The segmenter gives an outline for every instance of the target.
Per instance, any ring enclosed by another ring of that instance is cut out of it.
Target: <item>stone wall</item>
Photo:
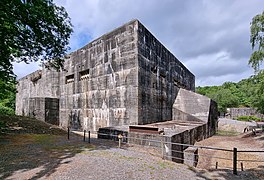
[[[257,112],[256,109],[252,108],[228,108],[228,110],[230,114],[230,118],[234,119],[240,116],[255,116],[259,118],[264,118],[264,115]]]

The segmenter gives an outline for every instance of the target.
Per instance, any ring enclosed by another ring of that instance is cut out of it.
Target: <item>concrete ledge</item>
[[[198,148],[194,147],[189,147],[183,151],[184,155],[184,164],[187,164],[185,165],[196,167],[198,163]]]

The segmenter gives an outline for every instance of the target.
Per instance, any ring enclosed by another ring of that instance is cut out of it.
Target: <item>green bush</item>
[[[1,121],[0,122],[0,129],[3,128],[7,127],[6,126],[6,123]]]
[[[261,118],[257,118],[256,116],[240,116],[236,118],[237,120],[242,121],[251,121],[249,120],[257,121],[261,121]]]
[[[0,105],[0,115],[14,115],[15,113],[15,111],[11,108],[3,106]]]

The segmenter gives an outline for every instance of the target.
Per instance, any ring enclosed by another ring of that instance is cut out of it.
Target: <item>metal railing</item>
[[[140,140],[142,144],[138,143],[136,144],[140,145],[147,144],[142,141],[156,143],[156,146],[150,145],[149,146],[160,149],[161,156],[163,159],[167,159],[178,162],[177,160],[184,162],[189,162],[198,164],[202,164],[206,162],[206,166],[211,168],[212,166],[216,169],[222,168],[223,169],[229,169],[233,171],[233,174],[237,175],[238,169],[238,163],[240,162],[240,166],[241,171],[244,171],[244,163],[263,163],[264,166],[264,160],[260,160],[255,158],[248,159],[238,158],[240,154],[245,154],[255,156],[251,153],[263,153],[264,155],[264,150],[259,150],[255,151],[249,150],[239,150],[236,148],[230,149],[208,146],[203,146],[187,144],[170,142],[166,142],[161,140],[157,140],[142,138],[124,136],[120,134],[107,134],[95,132],[92,132],[92,134],[103,137],[111,137],[112,140],[118,141],[118,147],[121,148],[122,144],[130,141],[128,140]],[[188,148],[190,147],[202,150],[219,152],[220,151],[227,153],[226,156],[219,156],[215,155],[214,156],[215,152],[207,153],[209,152],[200,152],[196,154],[183,151]],[[91,132],[84,130],[83,135],[83,142],[87,139],[88,143],[91,143],[90,138],[91,140]],[[165,145],[180,147],[181,150],[177,150],[172,148],[170,149],[170,153],[167,153],[165,149],[166,147]],[[191,154],[195,158],[189,159],[183,156]],[[70,139],[70,130],[68,127],[68,139]],[[212,161],[216,164],[207,164]],[[175,153],[179,156],[172,156],[176,154]],[[88,137],[85,135],[88,134]],[[225,163],[222,162],[225,161]]]

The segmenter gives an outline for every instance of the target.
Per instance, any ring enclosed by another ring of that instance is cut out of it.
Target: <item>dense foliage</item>
[[[0,75],[0,81],[9,81],[9,77],[13,75],[12,61],[20,62],[22,61],[27,63],[35,61],[40,61],[45,62],[45,65],[57,68],[58,70],[62,65],[63,61],[62,58],[68,49],[69,38],[72,31],[70,20],[67,13],[63,7],[59,7],[54,4],[52,0],[1,0],[0,3]]]
[[[0,95],[0,114],[5,115],[10,115],[14,114],[15,110],[15,94],[16,89],[15,85],[15,80],[11,78],[10,77],[9,81],[3,82],[5,81],[0,81],[0,90],[1,88]]]
[[[13,67],[12,62],[25,62],[27,63],[35,61],[43,62],[45,66],[52,67],[58,69],[62,67],[63,63],[63,57],[68,49],[69,38],[72,32],[72,26],[67,13],[63,7],[59,7],[54,4],[52,0],[1,0],[0,3],[0,79],[0,114],[14,114],[15,98],[15,76],[13,72]]]
[[[242,80],[237,83],[229,82],[225,82],[223,85],[219,86],[212,86],[198,87],[196,88],[196,92],[209,97],[216,101],[218,104],[218,110],[221,112],[226,112],[226,108],[230,107],[256,107],[260,112],[264,113],[264,85],[263,87],[264,81],[264,72],[260,70],[260,73],[247,79]]]

